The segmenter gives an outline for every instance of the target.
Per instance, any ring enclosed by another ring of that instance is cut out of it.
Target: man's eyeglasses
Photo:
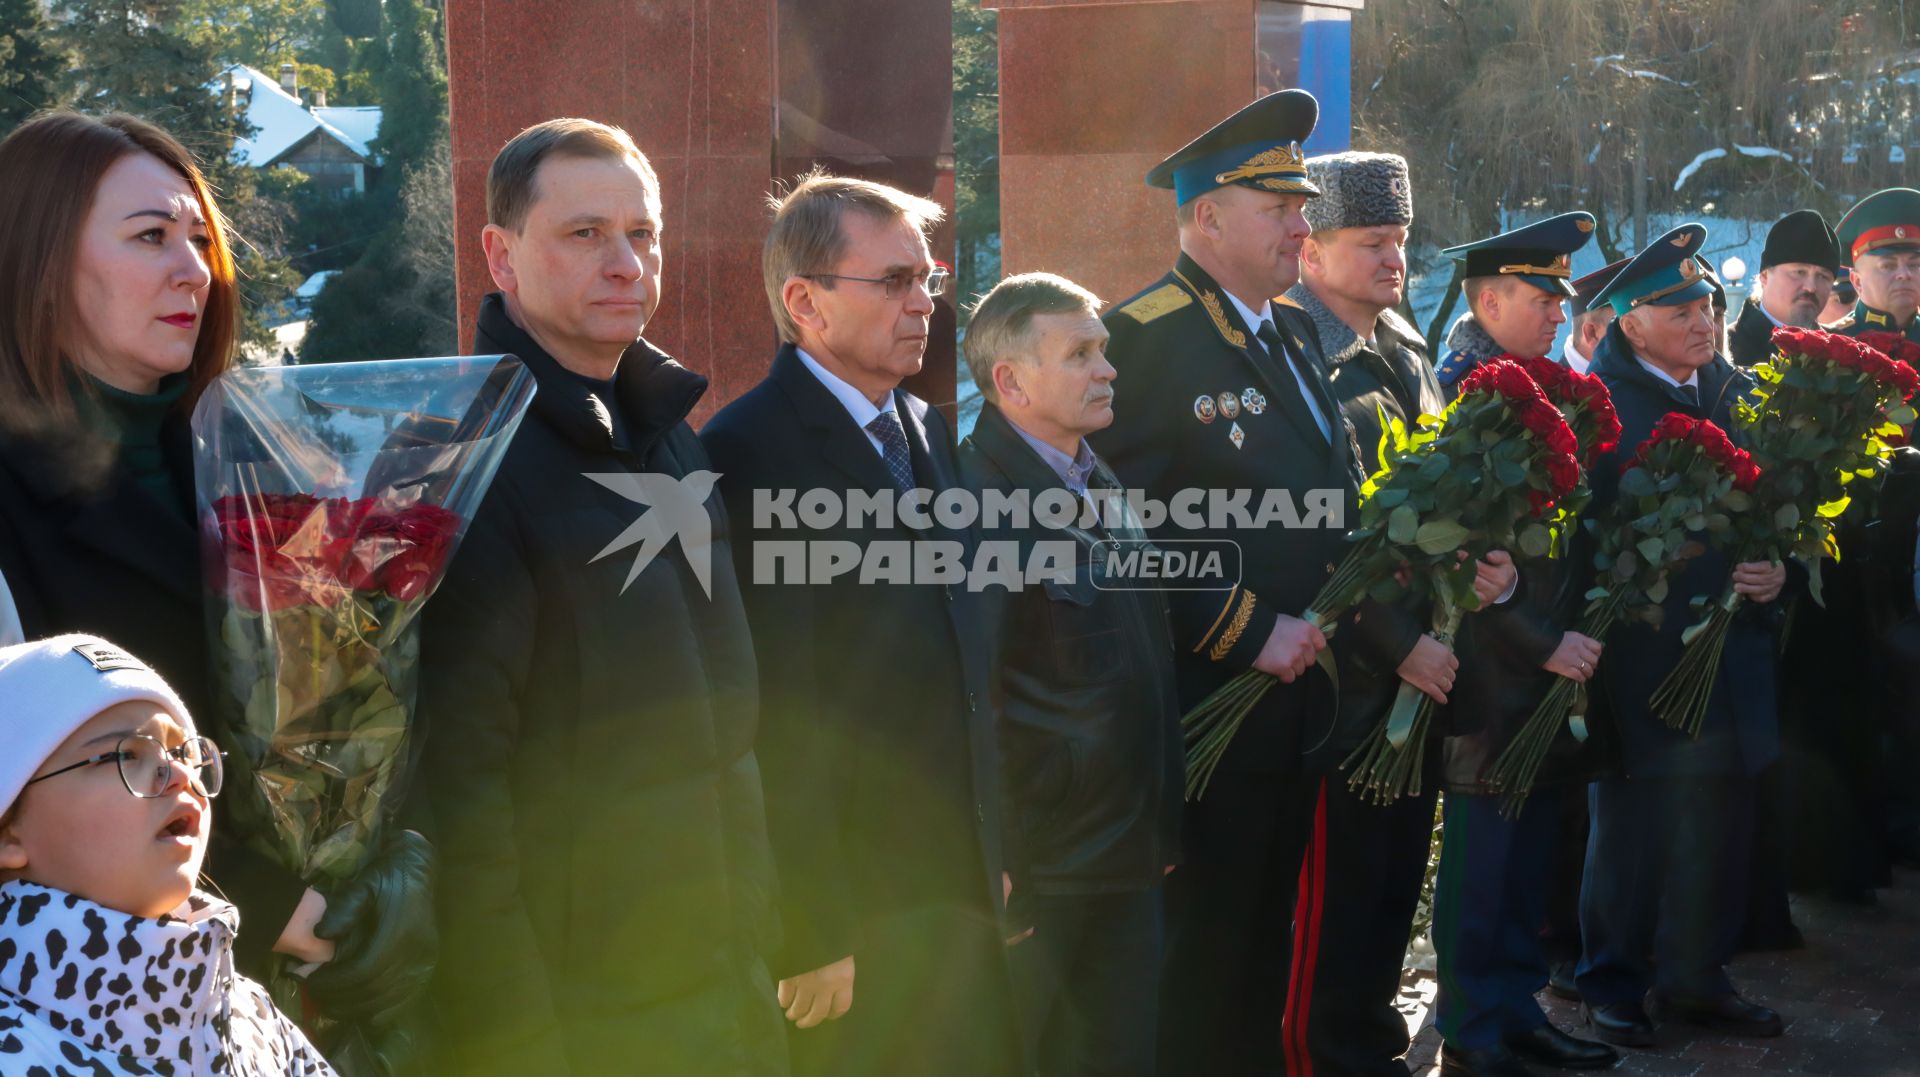
[[[175,764],[184,766],[192,783],[205,796],[210,798],[219,794],[224,778],[223,755],[209,739],[202,737],[190,738],[175,748],[167,748],[155,739],[143,735],[131,734],[121,737],[113,751],[99,754],[29,780],[28,785],[81,768],[113,762],[117,763],[120,777],[128,792],[138,798],[155,798],[163,796],[171,785]]]
[[[806,279],[822,279],[843,280],[882,285],[886,299],[900,299],[912,285],[923,286],[930,297],[942,295],[951,275],[945,268],[937,268],[921,273],[910,273],[904,270],[876,278],[824,273],[799,274]]]

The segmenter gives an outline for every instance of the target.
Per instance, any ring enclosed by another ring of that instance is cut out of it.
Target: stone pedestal
[[[947,0],[580,0],[559,6],[499,0],[448,0],[447,14],[460,323],[468,341],[479,298],[493,289],[479,245],[487,170],[497,149],[526,126],[558,116],[582,116],[621,126],[631,134],[661,176],[664,222],[663,299],[646,337],[713,381],[695,424],[762,378],[777,343],[760,274],[768,192],[813,166],[888,182],[952,206],[951,127],[951,13]],[[954,399],[954,355],[950,332],[909,388],[937,404]],[[951,249],[950,234],[935,238],[935,252]]]
[[[1215,123],[1264,93],[1291,86],[1308,87],[1322,100],[1322,123],[1307,147],[1310,153],[1346,149],[1349,134],[1347,20],[1362,0],[1333,0],[1313,5],[1271,0],[982,0],[998,10],[1001,150],[1001,248],[1004,273],[1047,270],[1074,279],[1109,301],[1121,299],[1164,273],[1176,253],[1172,193],[1148,188],[1142,180],[1153,165]]]

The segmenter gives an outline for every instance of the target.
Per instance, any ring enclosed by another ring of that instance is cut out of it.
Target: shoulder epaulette
[[[1444,386],[1450,386],[1466,374],[1475,363],[1474,357],[1461,350],[1454,350],[1449,352],[1435,368],[1436,379]]]
[[[1127,315],[1143,325],[1158,318],[1187,306],[1193,302],[1191,295],[1174,283],[1167,283],[1144,294],[1120,308],[1120,312]]]
[[[1278,305],[1289,307],[1298,310],[1304,311],[1304,308],[1297,302],[1291,299],[1288,295],[1283,294],[1278,296],[1273,297],[1272,302]]]

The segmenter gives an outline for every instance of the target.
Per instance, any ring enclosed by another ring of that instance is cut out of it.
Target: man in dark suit
[[[1001,917],[1005,899],[989,641],[978,596],[965,584],[886,572],[878,557],[889,549],[968,551],[972,533],[905,510],[911,495],[938,494],[959,485],[950,428],[939,413],[897,386],[920,368],[933,307],[947,275],[931,259],[923,232],[941,213],[933,203],[866,181],[813,175],[780,200],[763,254],[763,277],[783,343],[766,378],[715,416],[702,432],[731,517],[760,673],[760,751],[786,934],[778,997],[796,1026],[789,1041],[799,1073],[996,1075],[1016,1071]],[[828,528],[805,530],[764,503],[814,492],[880,498],[887,513],[837,513]],[[793,579],[770,552],[810,539],[813,552],[856,550],[867,562],[859,572],[788,563],[795,573],[822,569],[807,580]]]
[[[1591,827],[1581,914],[1585,951],[1576,979],[1597,1038],[1616,1045],[1647,1046],[1656,1036],[1642,1001],[1649,991],[1670,1016],[1729,1033],[1776,1037],[1782,1029],[1778,1013],[1740,997],[1725,973],[1746,911],[1755,776],[1779,753],[1774,668],[1775,609],[1787,572],[1778,562],[1731,564],[1723,552],[1711,549],[1675,571],[1658,628],[1632,621],[1609,632],[1595,699],[1619,745],[1619,769],[1590,787]],[[1602,342],[1590,371],[1608,386],[1623,427],[1618,449],[1594,465],[1592,512],[1603,518],[1615,495],[1621,465],[1667,412],[1680,412],[1731,429],[1730,412],[1754,380],[1714,352],[1710,286],[1693,257],[1706,238],[1705,228],[1690,223],[1672,231],[1635,256],[1594,299],[1611,303],[1620,315]],[[1689,604],[1697,596],[1718,596],[1729,583],[1747,600],[1727,633],[1725,653],[1698,738],[1668,727],[1651,709],[1650,698],[1682,654],[1681,633],[1700,616]]]
[[[1729,357],[1739,366],[1752,366],[1772,356],[1771,336],[1774,329],[1785,325],[1819,329],[1818,319],[1832,293],[1840,259],[1835,234],[1816,210],[1806,209],[1790,212],[1769,229],[1757,277],[1758,291],[1747,299],[1731,332]]]
[[[1045,550],[1062,569],[1043,580],[989,590],[1004,696],[1001,741],[1012,843],[1023,849],[1027,874],[1015,884],[1017,922],[1032,922],[1036,932],[1011,954],[1022,1019],[1046,1077],[1150,1077],[1155,1071],[1155,1040],[1162,941],[1162,880],[1177,858],[1184,759],[1163,590],[1115,575],[1109,559],[1143,547],[1146,537],[1117,493],[1120,483],[1085,443],[1085,436],[1111,423],[1115,373],[1102,354],[1108,334],[1098,319],[1099,299],[1064,278],[1035,272],[1002,280],[975,308],[964,346],[970,369],[988,401],[959,454],[964,481],[985,500],[992,494],[1039,505],[1047,494],[1065,492],[1096,510],[1063,527],[1013,523],[983,529],[983,541],[1015,548],[1024,567]]]

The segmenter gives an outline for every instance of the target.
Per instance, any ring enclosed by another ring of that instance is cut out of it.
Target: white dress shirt
[[[1314,394],[1295,364],[1284,355],[1272,357],[1292,373],[1309,410],[1324,438],[1332,443],[1332,429]],[[1229,291],[1222,289],[1228,300],[1240,315],[1244,323],[1252,329],[1256,337],[1264,326],[1274,322],[1270,301],[1264,304],[1258,315]]]
[[[1697,393],[1699,382],[1698,370],[1690,371],[1687,379],[1683,381],[1674,378],[1666,372],[1636,353],[1635,358],[1642,368],[1651,373],[1664,382],[1675,387],[1694,387]]]
[[[884,407],[875,404],[855,388],[823,367],[804,350],[796,347],[796,353],[806,367],[843,406],[879,456],[885,461],[885,448],[881,441],[866,428],[878,415],[894,410],[891,392]]]

